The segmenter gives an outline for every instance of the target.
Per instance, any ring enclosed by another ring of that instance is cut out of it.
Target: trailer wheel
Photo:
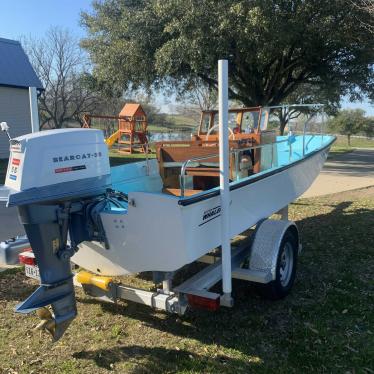
[[[276,279],[267,284],[260,285],[259,290],[263,297],[273,300],[278,300],[283,298],[289,294],[293,286],[296,274],[298,254],[298,240],[294,230],[288,229],[284,235],[281,242],[276,265]]]

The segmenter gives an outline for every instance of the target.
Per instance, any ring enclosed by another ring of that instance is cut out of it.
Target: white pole
[[[232,306],[233,303],[231,295],[232,289],[232,280],[231,275],[232,271],[231,264],[230,225],[229,212],[230,202],[229,179],[229,144],[228,121],[228,60],[218,60],[218,82],[219,104],[219,152],[220,174],[220,186],[221,208],[221,231],[222,265],[222,277],[223,295],[221,299],[221,304],[225,306]]]
[[[29,87],[29,98],[30,106],[31,126],[31,132],[38,132],[39,130],[39,121],[38,110],[37,95],[37,91],[35,87]]]

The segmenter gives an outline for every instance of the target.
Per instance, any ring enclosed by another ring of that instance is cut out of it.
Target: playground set
[[[119,152],[128,153],[132,154],[134,152],[148,153],[148,145],[147,128],[148,124],[146,114],[141,105],[136,103],[126,103],[120,112],[118,116],[104,115],[95,115],[85,114],[83,117],[83,123],[82,128],[99,128],[103,130],[105,135],[105,142],[109,148],[112,148],[117,141]],[[97,122],[94,120],[100,120]]]

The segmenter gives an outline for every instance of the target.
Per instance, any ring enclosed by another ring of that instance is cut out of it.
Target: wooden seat
[[[180,197],[181,195],[181,189],[171,188],[165,188],[164,187],[163,192],[171,195]],[[185,189],[184,194],[184,196],[191,196],[198,193],[202,192],[202,190],[199,190]]]
[[[186,175],[193,176],[200,176],[215,177],[219,177],[219,168],[211,167],[187,167],[186,170]]]
[[[165,188],[176,190],[180,187],[181,178],[180,177],[182,166],[189,160],[184,174],[189,177],[188,185],[193,187],[193,191],[208,190],[219,186],[219,146],[217,140],[204,140],[195,134],[193,141],[174,141],[160,142],[156,144],[157,154],[159,165],[160,174]],[[251,166],[248,170],[248,174],[257,173],[261,170],[260,166],[262,149],[256,149],[252,151],[248,151],[249,147],[261,144],[261,142],[265,144],[275,140],[275,133],[272,131],[259,133],[245,133],[235,134],[237,139],[229,141],[229,146],[231,150],[237,150],[240,155],[240,150],[247,150],[247,154],[252,158]],[[236,180],[240,170],[236,170],[240,165],[240,159],[237,160],[234,152],[230,152],[229,162],[230,166],[229,180]]]

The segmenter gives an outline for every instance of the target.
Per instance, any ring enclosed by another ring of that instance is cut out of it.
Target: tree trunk
[[[347,134],[348,142],[348,146],[351,146],[351,142],[350,139],[351,135],[349,134]]]

